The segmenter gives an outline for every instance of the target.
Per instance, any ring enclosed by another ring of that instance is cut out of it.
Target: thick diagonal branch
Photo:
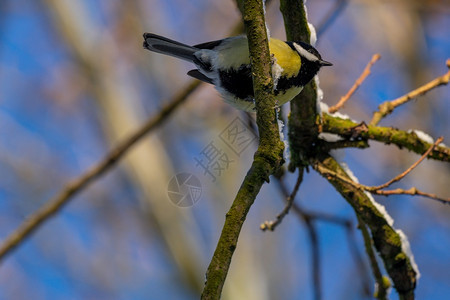
[[[243,14],[244,24],[246,28],[252,65],[253,82],[257,113],[257,122],[260,139],[258,149],[255,154],[253,163],[243,182],[229,211],[226,215],[225,223],[214,254],[206,274],[206,282],[201,299],[219,299],[231,262],[233,254],[236,248],[239,235],[248,212],[264,182],[269,180],[269,176],[281,165],[284,145],[280,140],[275,109],[275,99],[273,95],[273,81],[271,73],[270,55],[262,0],[250,0],[243,2]]]
[[[330,156],[324,156],[319,158],[313,163],[314,169],[327,179],[354,209],[358,216],[370,229],[375,247],[383,260],[387,272],[394,283],[396,289],[399,294],[401,299],[414,299],[414,291],[416,283],[416,273],[413,268],[407,253],[403,252],[401,237],[388,222],[385,216],[379,211],[375,205],[364,191],[358,189],[353,185],[338,178],[329,175],[328,169],[340,176],[352,180],[349,176],[339,164]]]

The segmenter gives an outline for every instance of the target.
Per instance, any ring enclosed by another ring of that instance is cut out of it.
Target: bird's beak
[[[332,66],[333,64],[329,62],[323,60],[319,60],[319,64],[322,66]]]

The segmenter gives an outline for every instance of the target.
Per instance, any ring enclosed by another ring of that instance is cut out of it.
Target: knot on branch
[[[385,102],[378,106],[380,114],[383,116],[390,114],[394,109],[395,108],[393,104],[390,102]]]

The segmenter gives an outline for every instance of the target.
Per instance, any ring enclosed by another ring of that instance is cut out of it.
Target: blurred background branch
[[[5,256],[22,242],[45,221],[56,213],[70,200],[77,194],[87,187],[110,169],[115,166],[130,149],[137,142],[150,132],[156,128],[173,113],[174,110],[185,101],[194,90],[199,86],[200,81],[192,82],[192,83],[169,101],[167,105],[162,109],[158,115],[150,119],[137,131],[114,148],[105,158],[83,175],[66,186],[60,194],[43,205],[39,210],[28,217],[22,225],[3,241],[0,248],[0,260],[3,260]]]

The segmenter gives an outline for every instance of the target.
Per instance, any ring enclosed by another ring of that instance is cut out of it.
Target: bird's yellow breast
[[[283,68],[283,76],[289,77],[296,76],[299,72],[301,64],[301,60],[300,57],[296,51],[292,50],[290,46],[284,42],[280,40],[271,38],[269,44],[270,51],[276,59],[277,64]]]
[[[218,54],[216,65],[236,69],[243,65],[246,65],[250,63],[247,38],[243,36],[233,38],[221,45]],[[297,52],[291,49],[289,45],[282,41],[277,39],[271,38],[269,42],[270,53],[276,58],[276,62],[283,70],[282,74],[287,77],[296,76],[299,72],[301,64],[301,59]]]

